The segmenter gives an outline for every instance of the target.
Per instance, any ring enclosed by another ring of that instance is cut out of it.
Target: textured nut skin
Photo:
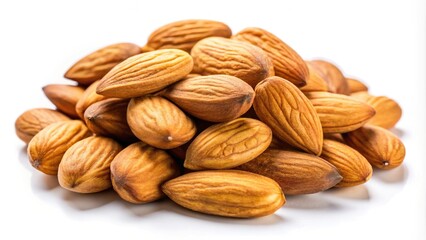
[[[349,132],[359,128],[369,121],[375,114],[375,110],[371,106],[353,98],[344,95],[325,92],[310,92],[305,94],[313,105],[320,119],[322,127],[324,133],[340,133]]]
[[[192,172],[166,182],[162,187],[163,192],[176,203],[191,210],[204,213],[222,216],[244,218],[260,217],[272,214],[280,208],[285,202],[285,198],[279,185],[272,179],[256,174],[243,171],[233,170],[212,170],[208,171]]]
[[[127,121],[132,131],[136,137],[152,146],[163,149],[169,149],[177,147],[186,143],[196,134],[196,128],[193,122],[185,113],[172,103],[166,99],[159,96],[145,96],[147,97],[133,98],[129,103],[127,113]]]
[[[332,89],[331,89],[333,93],[337,93],[346,95],[350,95],[350,91],[349,86],[346,79],[338,67],[330,62],[323,60],[314,60],[309,62],[313,65],[313,67],[317,69],[322,72],[329,81],[333,87]]]
[[[300,88],[301,91],[306,92],[324,91],[328,91],[328,84],[321,73],[310,64],[307,64],[308,70],[309,70],[309,74],[307,79],[307,83],[305,86],[301,87]]]
[[[323,135],[320,120],[312,104],[300,90],[290,82],[279,77],[271,77],[264,80],[257,85],[255,91],[256,96],[253,105],[258,117],[272,129],[274,135],[281,140],[286,142],[291,145],[310,153],[317,155],[321,154]]]
[[[92,135],[92,134],[81,120],[66,120],[51,124],[43,129],[32,138],[28,145],[27,150],[29,160],[32,166],[43,173],[51,175],[56,175],[58,171],[58,167],[65,152],[75,143]]]
[[[348,82],[349,89],[351,94],[356,92],[367,91],[368,91],[368,88],[364,83],[357,79],[351,78],[346,78],[347,84]]]
[[[240,166],[237,169],[256,173],[270,178],[276,181],[281,187],[285,195],[309,194],[323,191],[332,187],[339,183],[342,178],[334,166],[321,158],[310,154],[297,152],[274,149],[268,149],[255,159]]]
[[[78,118],[78,115],[76,111],[76,105],[78,101],[82,96],[84,92],[84,89],[78,86],[65,85],[61,84],[50,84],[43,87],[43,91],[46,96],[59,110],[67,115],[72,118]]]
[[[146,46],[152,49],[180,49],[189,52],[196,43],[201,40],[208,37],[213,37],[213,36],[229,38],[232,34],[231,29],[225,24],[221,22],[209,20],[193,19],[195,20],[184,20],[170,23],[159,28],[150,35]]]
[[[399,138],[389,131],[383,128],[371,125],[366,125],[354,131],[344,134],[343,135],[344,139],[347,144],[359,152],[369,161],[372,166],[383,169],[391,169],[401,165],[405,157],[405,147]]]
[[[224,74],[237,77],[245,81],[254,88],[258,82],[270,76],[274,76],[274,70],[272,62],[268,55],[261,49],[251,44],[235,40],[218,37],[211,37],[199,41],[190,52],[194,60],[194,67],[193,72],[203,75]]]
[[[97,93],[108,97],[127,98],[137,97],[156,92],[181,79],[191,72],[193,67],[193,61],[190,55],[182,50],[174,49],[162,49],[140,54],[134,56],[129,58],[117,65],[102,78],[97,88]]]
[[[102,95],[100,95],[96,93],[96,89],[100,82],[101,81],[95,81],[87,88],[85,90],[83,94],[77,102],[76,105],[75,110],[78,116],[83,120],[84,120],[84,113],[87,108],[91,105],[102,100],[106,99],[106,97]]]
[[[132,203],[145,203],[155,201],[165,196],[161,190],[161,186],[164,182],[179,176],[179,168],[174,159],[163,150],[153,148],[142,142],[138,142],[128,146],[119,153],[114,159],[111,164],[111,178],[114,190],[125,200]]]
[[[263,29],[251,27],[243,30],[234,35],[232,38],[238,40],[250,43],[260,48],[266,52],[271,59],[274,66],[275,75],[284,78],[299,87],[306,85],[306,81],[309,77],[309,71],[304,61],[295,50],[294,50],[275,35]]]
[[[321,157],[331,163],[338,171],[343,178],[335,187],[349,187],[358,185],[362,184],[366,182],[371,178],[373,171],[372,167],[365,157],[360,154],[359,152],[343,143],[327,139],[324,139],[323,151],[322,152]]]
[[[255,158],[268,148],[272,139],[272,133],[270,128],[258,120],[246,118],[239,118],[232,121],[213,125],[202,132],[196,137],[187,150],[184,167],[192,170],[213,169],[229,169],[238,166]]]
[[[17,136],[23,141],[28,144],[33,137],[40,131],[47,126],[53,123],[61,121],[70,120],[67,116],[55,110],[44,108],[36,108],[25,111],[17,118],[15,122],[15,131]]]
[[[163,95],[188,113],[200,119],[212,122],[223,122],[232,120],[239,117],[250,109],[252,105],[254,97],[254,91],[251,86],[240,79],[232,76],[224,75],[212,75],[204,76],[194,77],[180,81],[167,89]]]
[[[90,193],[99,192],[107,189],[112,186],[110,176],[110,165],[115,156],[122,150],[121,145],[109,138],[97,136],[93,136],[80,141],[71,146],[65,153],[59,166],[58,175],[59,184],[64,188],[71,191],[81,193]]]
[[[119,43],[104,47],[88,55],[81,59],[77,62],[65,73],[64,77],[70,79],[74,80],[83,85],[89,85],[95,81],[100,79],[116,65],[121,62],[128,58],[141,52],[140,46],[130,43]]]

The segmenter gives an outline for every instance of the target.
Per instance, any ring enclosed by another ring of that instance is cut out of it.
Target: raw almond
[[[274,76],[274,69],[271,60],[267,54],[261,49],[248,43],[230,39],[218,37],[211,37],[199,41],[190,52],[194,60],[194,67],[193,72],[203,75],[224,74],[237,77],[245,81],[254,88],[258,82],[270,76]]]
[[[348,82],[349,89],[351,94],[357,92],[364,91],[368,91],[368,88],[364,83],[357,79],[351,78],[346,78],[347,84]]]
[[[121,145],[109,138],[97,136],[93,136],[80,141],[71,146],[65,153],[59,166],[58,175],[59,184],[64,188],[71,191],[81,193],[91,193],[103,191],[111,187],[110,169],[110,165],[115,156],[122,150]]]
[[[310,61],[310,62],[314,68],[318,69],[324,73],[326,77],[334,87],[335,88],[335,92],[334,93],[344,94],[345,95],[349,95],[350,91],[349,86],[346,79],[340,70],[337,66],[327,61],[323,60],[312,60],[314,61]]]
[[[166,182],[162,187],[164,193],[177,204],[194,211],[221,216],[244,218],[260,217],[272,214],[280,208],[285,202],[285,198],[279,185],[272,179],[256,174],[243,171],[231,170],[212,170],[189,173]]]
[[[86,89],[85,90],[83,94],[77,102],[76,106],[76,110],[75,110],[78,116],[83,120],[84,120],[84,113],[87,108],[91,105],[99,101],[106,99],[106,97],[102,95],[100,95],[96,93],[96,89],[100,82],[101,81],[95,81]]]
[[[328,91],[328,84],[327,82],[319,72],[318,70],[314,68],[311,64],[307,64],[308,70],[309,70],[309,74],[307,80],[307,84],[299,89],[303,91],[303,92],[322,91]]]
[[[193,65],[193,61],[190,55],[182,50],[174,49],[165,49],[139,54],[129,58],[117,65],[103,77],[97,88],[97,93],[109,97],[126,98],[137,97],[156,92],[181,79],[191,72]]]
[[[235,167],[247,162],[253,159],[262,153],[270,144],[272,137],[272,133],[269,127],[257,120],[246,118],[241,118],[228,122],[214,125],[208,128],[198,135],[190,145],[186,153],[186,158],[184,163],[184,167],[192,170],[213,169],[227,169]]]
[[[59,110],[67,115],[72,118],[77,118],[79,117],[76,111],[76,105],[78,101],[82,96],[84,92],[84,88],[77,86],[66,85],[60,84],[50,84],[43,87],[44,93],[47,97]]]
[[[317,155],[321,154],[323,135],[320,120],[312,104],[304,94],[294,85],[288,81],[278,77],[271,77],[264,80],[257,85],[255,91],[256,96],[253,105],[258,117],[272,129],[274,135],[281,140],[286,142],[291,145],[310,153]]]
[[[115,157],[111,164],[111,179],[114,190],[125,200],[134,203],[145,203],[154,201],[162,198],[164,194],[161,190],[161,184],[179,175],[179,168],[174,159],[163,150],[154,148],[142,142],[138,142],[128,146],[117,155]]]

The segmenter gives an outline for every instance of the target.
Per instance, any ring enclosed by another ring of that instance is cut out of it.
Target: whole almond
[[[77,118],[79,117],[76,111],[76,105],[78,101],[82,96],[84,92],[84,88],[77,86],[66,85],[60,84],[50,84],[43,87],[44,93],[47,97],[59,110],[67,115],[72,118]]]
[[[244,218],[260,217],[272,214],[280,208],[285,202],[285,198],[279,185],[272,179],[256,174],[243,171],[231,170],[212,170],[208,171],[192,172],[166,182],[162,187],[163,192],[176,203],[186,208],[199,212],[222,216]]]
[[[64,188],[71,191],[81,193],[90,193],[99,192],[107,189],[112,186],[110,176],[110,165],[115,156],[122,150],[121,145],[109,138],[97,136],[93,136],[80,141],[71,146],[65,153],[59,166],[58,175],[59,184]]]
[[[311,64],[307,64],[308,70],[309,70],[309,74],[307,80],[307,84],[304,86],[299,88],[304,92],[321,91],[328,91],[328,84],[327,82],[318,70],[314,68]]]
[[[348,82],[349,89],[351,94],[357,92],[364,91],[368,91],[368,88],[364,83],[357,79],[351,78],[346,78],[347,84]]]
[[[321,154],[323,135],[320,120],[312,104],[298,88],[290,82],[279,77],[271,77],[264,80],[257,85],[255,91],[256,96],[253,105],[258,117],[272,129],[274,135],[281,140],[286,142],[291,145],[310,153],[317,155]]]
[[[200,20],[186,20],[174,22],[167,24],[154,31],[150,36],[146,45],[152,49],[180,49],[189,52],[196,43],[201,40],[208,37],[213,37],[213,36],[229,38],[232,34],[231,29],[225,24],[221,22],[209,20]]]
[[[190,52],[194,60],[194,67],[193,72],[203,75],[224,74],[237,77],[245,81],[254,88],[258,82],[270,76],[274,76],[274,69],[271,60],[267,54],[261,49],[248,43],[230,39],[218,37],[211,37],[199,41]]]
[[[128,146],[117,155],[115,157],[111,164],[111,178],[114,190],[125,200],[134,203],[145,203],[154,201],[162,198],[164,194],[161,190],[161,184],[179,175],[179,168],[174,159],[169,156],[165,151],[151,147],[141,141]]]
[[[323,60],[314,60],[309,62],[313,65],[313,67],[322,71],[334,87],[335,88],[335,92],[334,93],[344,94],[345,95],[349,95],[350,93],[349,85],[346,79],[339,68],[335,65],[330,62]]]
[[[63,156],[67,149],[77,142],[92,135],[92,134],[87,128],[81,120],[66,120],[58,122],[49,125],[43,129],[32,138],[28,145],[27,152],[31,165],[38,170],[46,174],[53,175],[57,174],[59,165]]]
[[[97,93],[108,97],[127,98],[142,96],[146,94],[156,92],[181,79],[191,72],[193,67],[193,61],[190,55],[182,50],[174,49],[165,49],[139,54],[129,58],[117,65],[102,78],[100,83],[97,88]]]
[[[78,116],[83,120],[84,120],[84,113],[87,108],[91,105],[99,101],[106,99],[106,97],[102,95],[100,95],[96,93],[96,89],[100,82],[101,81],[95,81],[86,89],[85,90],[83,94],[77,102],[76,106],[76,110],[75,110]]]
[[[119,63],[132,56],[140,53],[140,46],[130,43],[119,43],[104,47],[88,55],[81,59],[77,62],[65,73],[64,77],[70,79],[74,80],[83,85],[89,85],[95,81],[100,79],[116,65]]]
[[[354,131],[344,134],[343,136],[347,144],[359,152],[375,167],[383,169],[391,169],[401,165],[405,157],[405,147],[401,140],[388,130],[380,127],[370,125],[366,125]]]
[[[134,135],[144,142],[155,147],[163,149],[169,149],[177,147],[186,143],[196,134],[196,127],[190,118],[185,115],[185,113],[172,103],[164,98],[157,96],[145,96],[147,97],[133,98],[129,103],[127,111],[127,121]]]
[[[186,153],[184,167],[192,170],[213,169],[227,169],[235,167],[247,162],[253,159],[262,153],[270,144],[272,137],[272,133],[269,127],[257,120],[246,118],[240,118],[232,121],[214,125],[208,128],[198,135],[190,145]]]
[[[305,94],[312,103],[320,119],[322,127],[324,133],[342,133],[352,131],[362,126],[375,115],[375,110],[369,105],[348,96],[326,92],[310,92]]]
[[[299,87],[306,85],[307,80],[309,76],[309,72],[305,63],[301,57],[289,46],[276,36],[266,30],[259,28],[252,27],[242,30],[231,38],[250,43],[258,47],[265,51],[271,59],[274,67],[275,75],[284,78]]]
[[[71,120],[67,116],[55,110],[44,108],[36,108],[25,111],[17,118],[15,122],[15,131],[17,136],[23,141],[28,144],[33,137],[40,131],[47,126],[53,123],[66,120]]]
[[[206,76],[194,77],[180,81],[170,87],[164,92],[163,96],[167,98],[191,115],[204,120],[214,122],[223,122],[232,120],[239,117],[246,112],[252,105],[254,97],[254,91],[252,87],[240,79],[236,77],[225,75],[210,75]]]
[[[371,178],[373,170],[370,164],[365,157],[361,155],[358,151],[340,142],[327,139],[324,139],[323,152],[322,150],[321,158],[325,159],[335,167],[343,178],[335,187],[349,187],[358,185],[362,184],[366,182]]]
[[[281,187],[285,195],[289,195],[308,194],[323,191],[332,187],[339,183],[342,178],[334,166],[319,157],[309,154],[292,151],[288,151],[273,149],[268,149],[255,159],[240,166],[237,169],[256,173],[270,178],[276,181]]]

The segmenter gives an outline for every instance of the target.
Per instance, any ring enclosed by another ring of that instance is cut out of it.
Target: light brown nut
[[[307,83],[305,86],[301,87],[300,86],[300,90],[304,92],[323,91],[328,91],[328,84],[327,82],[322,75],[317,69],[313,68],[311,64],[307,64],[308,70],[309,70],[309,74],[307,79]]]
[[[270,144],[272,137],[271,129],[263,123],[255,119],[243,118],[239,118],[232,121],[214,125],[208,128],[198,135],[190,145],[186,153],[184,167],[192,170],[215,169],[227,169],[235,167],[247,162],[253,159],[262,153]]]
[[[111,179],[114,190],[125,200],[132,203],[146,203],[158,200],[164,196],[163,192],[161,190],[161,186],[164,182],[179,176],[179,168],[175,160],[171,157],[163,150],[154,148],[142,142],[138,142],[128,146],[117,155],[115,157],[111,164]]]
[[[330,62],[323,60],[314,60],[309,62],[313,65],[313,67],[323,72],[332,85],[334,86],[335,92],[333,90],[333,93],[337,93],[346,95],[350,95],[350,91],[349,86],[346,79],[338,67]]]
[[[83,120],[84,120],[84,113],[87,108],[91,105],[99,101],[106,99],[106,97],[102,95],[100,95],[96,93],[96,89],[100,82],[101,81],[95,81],[86,89],[85,90],[83,94],[77,102],[75,110],[78,116]]]
[[[309,194],[323,191],[332,187],[339,183],[342,178],[334,166],[319,157],[310,154],[292,151],[288,151],[275,149],[268,149],[255,159],[240,166],[237,169],[256,173],[270,178],[276,181],[281,187],[285,195]]]
[[[232,34],[231,29],[225,24],[221,22],[209,20],[200,20],[186,20],[173,22],[163,26],[156,30],[150,35],[146,46],[153,49],[180,49],[189,52],[196,43],[204,38],[217,36],[218,37],[222,37],[229,38]]]
[[[405,157],[405,147],[401,140],[388,130],[380,127],[370,125],[366,125],[354,131],[344,134],[343,135],[346,143],[359,152],[375,167],[383,169],[391,169],[401,165]]]
[[[88,107],[85,112],[84,117],[87,126],[93,133],[97,135],[109,137],[114,139],[122,143],[131,143],[137,141],[137,139],[131,130],[127,122],[127,107],[130,99],[124,99],[112,98],[110,99],[106,99],[95,103]]]
[[[186,143],[196,134],[196,128],[193,122],[185,113],[172,103],[164,98],[157,96],[145,96],[147,97],[133,98],[129,103],[127,113],[127,121],[134,135],[144,142],[152,146],[163,149],[169,149],[177,147]]]
[[[250,43],[260,48],[266,52],[271,59],[274,67],[275,75],[284,78],[299,87],[306,85],[309,75],[308,69],[305,63],[298,53],[276,36],[273,34],[261,28],[250,27],[243,30],[234,35],[232,38],[238,40]]]
[[[373,170],[372,167],[365,157],[361,155],[358,151],[340,142],[327,139],[324,139],[323,152],[322,150],[321,158],[325,159],[335,167],[343,178],[335,187],[349,187],[358,185],[362,184],[366,182],[371,178]]]
[[[84,92],[84,88],[77,86],[66,85],[60,84],[50,84],[43,87],[43,92],[47,97],[59,110],[67,115],[72,118],[78,118],[78,115],[76,111],[76,105],[78,101],[82,96]]]
[[[368,88],[364,83],[357,79],[351,78],[346,78],[347,84],[348,82],[349,89],[351,94],[356,92],[367,91],[368,91]]]
[[[321,121],[322,128],[324,133],[340,133],[349,132],[359,128],[369,121],[375,114],[375,110],[369,105],[348,96],[326,92],[310,92],[305,94],[312,103]]]
[[[203,75],[224,74],[238,77],[246,82],[254,88],[258,82],[270,76],[274,76],[274,70],[272,62],[266,52],[259,48],[251,44],[235,40],[217,37],[211,37],[199,41],[190,52],[194,60],[194,67],[193,72]]]
[[[179,82],[171,86],[164,92],[163,96],[167,98],[191,115],[204,120],[214,122],[223,122],[232,120],[239,117],[246,112],[252,105],[254,97],[254,91],[252,87],[240,79],[236,77],[225,75],[210,75],[208,76],[193,77]]]
[[[23,141],[28,144],[33,137],[40,131],[47,126],[53,123],[66,120],[71,120],[67,116],[55,110],[44,108],[36,108],[25,111],[17,118],[15,122],[15,131],[17,136]]]
[[[288,81],[278,77],[271,77],[264,80],[257,85],[255,91],[256,96],[253,105],[258,117],[272,129],[274,135],[281,140],[286,142],[291,145],[310,153],[317,155],[321,154],[323,135],[320,120],[312,104],[302,92],[294,85]]]
[[[90,193],[99,192],[107,189],[112,186],[110,176],[110,165],[115,156],[122,150],[121,145],[109,138],[97,136],[93,136],[80,141],[71,146],[65,153],[59,166],[58,173],[58,178],[60,186],[70,191],[81,193]]]
[[[338,133],[328,133],[324,134],[324,139],[328,139],[336,141],[343,143],[345,143],[343,138],[342,134]]]
[[[280,208],[285,202],[285,198],[279,185],[272,179],[256,174],[243,171],[233,170],[212,170],[208,171],[192,172],[166,182],[162,187],[164,193],[176,203],[191,210],[208,214],[230,217],[245,218],[259,217],[272,214]]]
[[[59,165],[63,156],[67,149],[77,142],[92,135],[92,134],[81,120],[66,120],[58,122],[49,125],[36,134],[28,144],[27,152],[31,165],[38,170],[46,174],[53,175],[57,174]]]
[[[174,49],[162,49],[140,54],[134,56],[129,58],[117,65],[102,78],[100,83],[97,88],[97,93],[109,97],[126,98],[137,97],[156,92],[181,79],[191,72],[193,67],[193,61],[190,55],[182,50]]]
[[[104,47],[88,55],[81,59],[77,62],[65,73],[64,77],[70,79],[74,80],[83,85],[89,85],[95,81],[100,79],[116,65],[119,63],[132,56],[140,53],[141,51],[139,46],[131,43],[119,43]]]

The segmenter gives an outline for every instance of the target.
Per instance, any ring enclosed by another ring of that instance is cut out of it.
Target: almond
[[[77,86],[66,85],[60,84],[50,84],[43,87],[43,90],[48,99],[62,112],[66,114],[72,118],[78,118],[78,115],[76,111],[76,105],[78,101],[82,96],[84,92],[84,88]]]
[[[240,166],[237,169],[256,173],[270,178],[274,180],[279,184],[286,195],[308,194],[323,191],[332,187],[339,183],[342,178],[339,174],[335,167],[323,159],[314,155],[292,151],[288,151],[273,149],[268,149],[255,159]]]
[[[277,138],[305,151],[317,155],[321,154],[323,135],[320,120],[312,104],[304,94],[294,85],[288,81],[278,77],[271,77],[264,80],[257,85],[255,91],[256,97],[253,104],[255,110],[258,117],[272,129],[273,133]]]
[[[100,83],[97,88],[97,93],[108,97],[127,98],[142,96],[146,94],[153,93],[162,89],[184,77],[191,72],[193,65],[193,61],[190,55],[182,50],[174,49],[164,49],[145,53],[139,54],[129,58],[117,65],[102,78]]]
[[[140,53],[140,46],[130,43],[119,43],[104,47],[88,55],[81,59],[77,62],[65,73],[64,77],[70,79],[74,80],[83,85],[89,85],[95,81],[100,79],[116,65],[119,63],[132,56]]]
[[[392,169],[402,164],[405,156],[405,147],[401,140],[388,130],[380,127],[370,125],[366,125],[354,131],[344,134],[343,136],[347,144],[359,152],[375,167],[383,169]]]
[[[364,83],[357,79],[351,78],[346,78],[347,84],[348,82],[349,89],[351,94],[357,92],[364,91],[368,91],[368,88]]]
[[[75,110],[78,116],[83,120],[84,120],[84,113],[87,108],[91,105],[99,101],[106,99],[106,97],[98,94],[96,93],[96,89],[100,82],[101,81],[95,81],[86,89],[85,90],[83,94],[78,101],[77,101]]]
[[[92,134],[87,128],[81,120],[67,120],[50,124],[34,136],[28,145],[27,152],[31,165],[38,170],[46,174],[53,175],[57,174],[59,165],[63,156],[67,149],[77,142],[92,135]]]
[[[236,77],[225,75],[212,75],[208,76],[193,77],[179,82],[173,85],[166,90],[163,96],[169,99],[185,111],[193,116],[207,121],[216,122],[223,122],[232,120],[247,112],[252,105],[254,97],[254,91],[250,85]]]
[[[323,72],[335,89],[335,93],[343,94],[345,95],[349,95],[350,91],[349,86],[346,79],[340,70],[337,66],[327,61],[323,60],[312,60],[314,61],[310,61],[310,62],[314,68],[318,69]]]
[[[309,74],[307,80],[307,84],[304,86],[299,88],[304,92],[321,91],[328,91],[328,84],[319,71],[313,67],[312,66],[311,64],[307,64],[308,70],[309,70]]]
[[[289,46],[276,36],[266,30],[259,28],[252,27],[242,30],[231,38],[250,43],[260,48],[266,52],[271,59],[275,70],[275,75],[283,78],[300,87],[305,85],[309,76],[308,68],[302,58]]]
[[[227,169],[235,167],[247,162],[253,159],[262,153],[270,144],[272,137],[272,133],[269,127],[257,120],[246,118],[241,118],[228,122],[214,125],[208,128],[198,135],[190,145],[186,153],[186,158],[184,163],[184,167],[192,170],[213,169]]]
[[[194,67],[193,72],[203,75],[224,74],[237,77],[245,81],[254,88],[258,82],[270,76],[274,76],[274,69],[271,61],[267,54],[261,49],[248,43],[230,39],[218,37],[211,37],[199,41],[190,52],[194,60]]]
[[[172,103],[164,98],[157,96],[145,96],[147,97],[133,98],[130,102],[127,111],[127,121],[133,133],[141,140],[155,147],[163,149],[169,149],[177,147],[186,143],[196,134],[196,127],[190,118],[185,115],[185,113]]]
[[[189,173],[166,182],[162,187],[163,192],[176,203],[186,208],[199,212],[222,216],[244,218],[260,217],[272,214],[280,208],[285,202],[285,198],[279,185],[272,179],[252,173],[234,170],[212,170]]]
[[[33,137],[40,131],[50,124],[61,121],[70,120],[67,116],[55,110],[44,108],[35,108],[26,111],[17,118],[15,122],[15,131],[17,136],[23,141],[28,144]]]

